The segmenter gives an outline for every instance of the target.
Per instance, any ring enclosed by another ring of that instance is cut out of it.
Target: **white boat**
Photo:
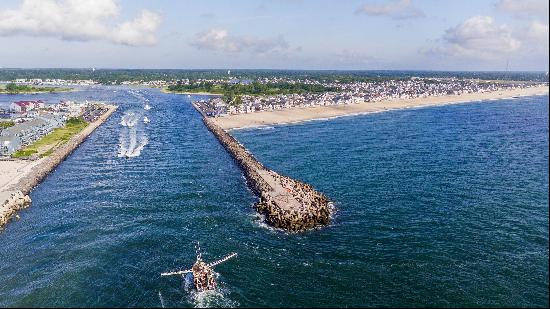
[[[145,103],[144,109],[146,110],[150,110],[151,109],[150,105],[146,104]]]
[[[145,116],[143,119],[143,122],[146,124],[150,122],[150,119],[149,121],[148,117]]]

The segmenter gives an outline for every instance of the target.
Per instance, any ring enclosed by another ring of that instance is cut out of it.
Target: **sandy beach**
[[[339,117],[349,115],[355,115],[399,109],[462,103],[486,100],[492,100],[515,97],[516,96],[527,96],[547,94],[549,91],[549,86],[537,86],[528,88],[516,89],[482,93],[472,93],[468,94],[418,98],[406,100],[392,100],[376,102],[366,102],[343,105],[322,106],[298,108],[291,108],[273,111],[264,111],[245,114],[232,115],[213,119],[219,126],[225,129],[233,129],[299,122],[310,120]]]
[[[32,169],[36,166],[41,164],[46,158],[42,158],[34,161],[30,160],[19,160],[15,159],[11,160],[0,160],[0,192],[7,191],[14,185],[18,183],[20,179],[29,174]]]

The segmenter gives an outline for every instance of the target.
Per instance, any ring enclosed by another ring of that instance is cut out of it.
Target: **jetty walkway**
[[[253,157],[243,145],[214,122],[212,118],[206,116],[197,105],[193,103],[194,107],[201,113],[204,122],[207,127],[216,137],[242,169],[250,187],[259,197],[259,201],[254,206],[257,211],[265,216],[266,223],[272,226],[290,231],[301,231],[329,224],[333,208],[332,204],[323,194],[318,192],[310,185],[279,174],[265,167]]]

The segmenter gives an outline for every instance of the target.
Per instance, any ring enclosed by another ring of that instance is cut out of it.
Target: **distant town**
[[[363,103],[470,94],[480,94],[548,85],[548,75],[538,74],[528,76],[516,75],[516,80],[507,79],[505,75],[494,75],[490,73],[481,76],[477,75],[464,76],[435,73],[431,76],[410,76],[358,75],[354,73],[343,73],[339,75],[318,73],[308,75],[290,72],[263,72],[251,74],[247,72],[235,74],[230,71],[209,73],[195,72],[184,78],[167,74],[161,79],[136,78],[148,72],[139,71],[131,73],[118,73],[117,78],[128,78],[124,80],[103,77],[92,79],[31,78],[17,78],[1,81],[0,85],[9,85],[10,89],[33,89],[33,87],[53,87],[50,89],[71,89],[58,87],[86,87],[109,84],[132,86],[161,88],[166,92],[188,94],[201,94],[212,95],[194,103],[206,116],[217,117],[286,109],[298,107],[335,106]],[[78,118],[91,123],[107,109],[95,103],[84,102],[62,101],[50,105],[40,100],[13,101],[8,107],[0,108],[0,157],[24,157],[29,154],[20,151],[54,130],[66,124],[69,119]],[[504,78],[498,79],[491,79],[499,76]]]
[[[331,91],[314,93],[310,92],[269,95],[256,95],[244,94],[238,97],[225,95],[221,97],[200,100],[195,104],[207,115],[213,117],[286,109],[287,108],[325,106],[341,105],[394,100],[402,100],[453,95],[459,95],[471,93],[483,93],[548,85],[548,83],[540,82],[492,81],[473,79],[443,78],[412,78],[404,80],[391,80],[367,82],[351,82],[347,83],[335,82],[322,82],[310,80],[284,81],[273,79],[265,79],[258,82],[264,84],[285,82],[290,83],[298,83],[308,85],[318,85],[328,89],[335,89]]]

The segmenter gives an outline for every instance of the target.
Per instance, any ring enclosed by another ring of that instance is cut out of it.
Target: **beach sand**
[[[232,115],[220,117],[214,119],[217,124],[224,129],[234,129],[251,127],[266,126],[278,124],[301,122],[309,120],[331,118],[352,115],[371,113],[399,109],[462,103],[486,100],[491,100],[509,98],[516,96],[528,96],[546,94],[550,91],[548,86],[533,87],[482,93],[476,93],[411,99],[405,100],[392,100],[376,102],[363,102],[353,104],[296,108],[291,108],[273,111],[264,111],[245,114]]]
[[[10,186],[11,187],[19,182],[19,180],[28,175],[35,166],[40,165],[44,158],[35,161],[29,160],[0,160],[0,192],[10,190]]]

